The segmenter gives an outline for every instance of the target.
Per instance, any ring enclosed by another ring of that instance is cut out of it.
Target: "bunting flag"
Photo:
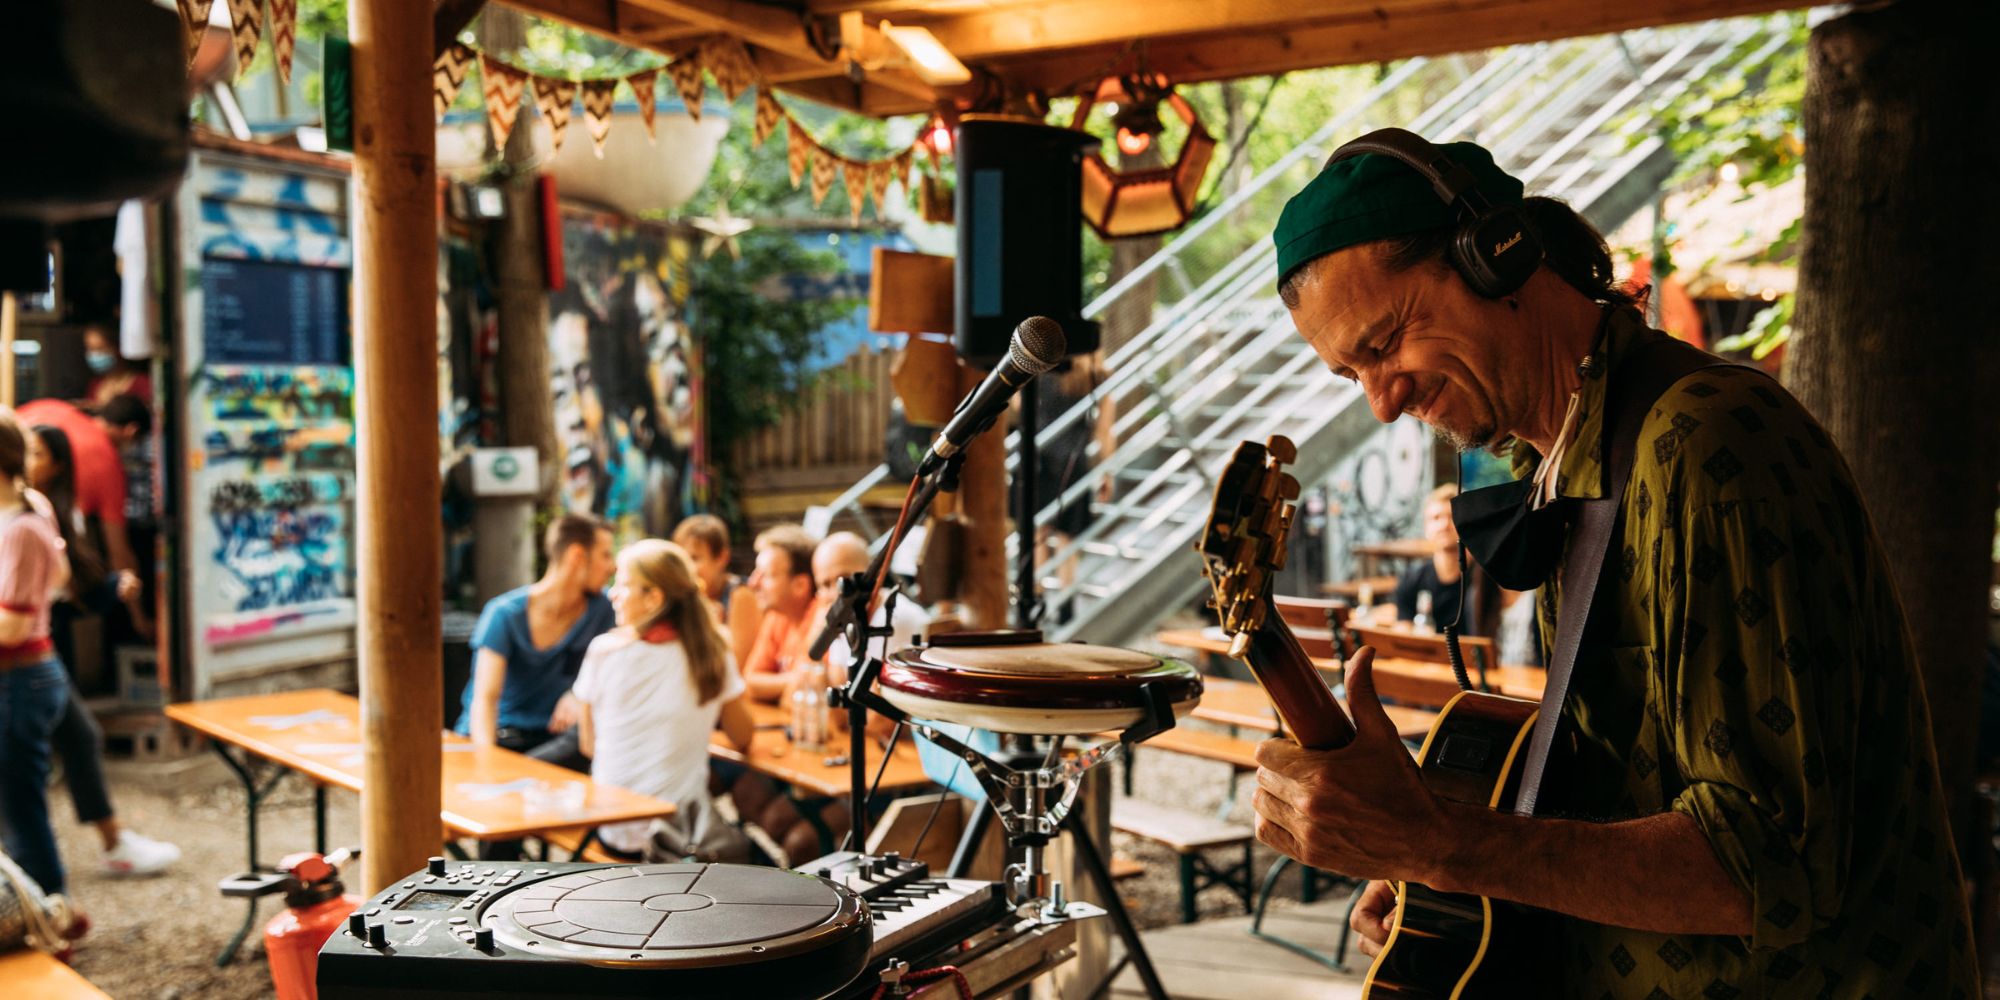
[[[434,94],[434,109],[437,120],[441,121],[460,91],[475,57],[474,51],[462,43],[454,42],[440,55],[434,64],[433,76]]]
[[[592,140],[596,158],[603,159],[604,145],[610,130],[615,91],[618,83],[616,79],[582,81],[581,89],[587,128]]]
[[[877,160],[866,164],[870,193],[875,203],[878,215],[883,211],[885,194],[891,179],[892,169],[891,162],[886,160]]]
[[[296,34],[297,0],[269,0],[269,10],[268,19],[272,49],[281,82],[289,84]]]
[[[548,124],[551,134],[552,152],[559,152],[571,117],[578,84],[571,80],[532,76],[536,104],[539,112]]]
[[[733,104],[741,93],[752,84],[756,72],[741,42],[730,36],[716,36],[701,46],[701,61],[709,71],[727,100]]]
[[[228,0],[237,59],[236,71],[239,76],[248,68],[254,59],[256,46],[261,33],[262,0]]]
[[[906,149],[895,157],[887,161],[898,183],[907,192],[909,188],[909,176],[913,158],[912,149]]]
[[[624,79],[630,87],[638,104],[642,120],[648,135],[649,144],[656,140],[655,125],[655,86],[660,72],[655,69],[632,74]]]
[[[796,188],[800,184],[806,168],[812,164],[812,141],[797,122],[787,117],[787,154],[791,185]]]
[[[866,202],[868,190],[870,169],[866,163],[843,160],[842,166],[846,189],[850,200],[852,222],[858,223]]]
[[[178,0],[188,48],[188,62],[191,67],[207,30],[214,0]]]
[[[771,94],[769,86],[759,87],[756,99],[753,129],[753,148],[759,147],[770,135],[785,116],[783,108]]]
[[[700,121],[702,101],[705,90],[702,64],[693,49],[668,64],[667,68],[691,118]]]
[[[812,201],[816,208],[820,205],[831,188],[838,168],[838,160],[825,150],[814,148],[810,177]]]
[[[496,149],[505,147],[519,113],[523,90],[528,74],[482,54],[481,61],[484,99]]]

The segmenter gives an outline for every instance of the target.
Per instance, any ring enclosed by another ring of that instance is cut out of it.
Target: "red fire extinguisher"
[[[266,925],[265,944],[277,1000],[317,1000],[316,979],[317,956],[323,945],[364,901],[361,896],[345,893],[338,869],[358,852],[348,847],[324,856],[307,851],[286,856],[275,873],[247,873],[223,881],[221,888],[225,895],[251,898],[283,892],[287,908]]]

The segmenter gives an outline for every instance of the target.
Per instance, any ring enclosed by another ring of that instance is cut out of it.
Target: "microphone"
[[[987,377],[959,406],[919,465],[918,476],[928,476],[990,426],[1005,409],[1012,396],[1027,382],[1058,364],[1066,356],[1066,338],[1060,323],[1045,316],[1031,316],[1018,325],[1009,346],[1007,357],[994,367]]]

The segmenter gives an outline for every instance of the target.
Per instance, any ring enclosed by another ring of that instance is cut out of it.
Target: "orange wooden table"
[[[167,717],[210,738],[212,748],[239,778],[247,793],[247,850],[250,871],[274,871],[259,858],[258,815],[261,805],[286,772],[305,773],[314,783],[315,851],[326,853],[326,789],[330,786],[358,792],[362,789],[362,737],[357,699],[330,689],[306,690],[168,705]],[[551,831],[670,816],[673,804],[590,780],[586,775],[498,747],[478,746],[456,734],[442,733],[441,839],[514,840]],[[231,959],[250,927],[247,919],[243,931],[226,947],[219,964]],[[581,790],[580,802],[566,801],[573,784]],[[265,776],[257,774],[259,760],[274,765]]]
[[[1487,671],[1487,682],[1498,693],[1538,701],[1543,693],[1546,671],[1536,667],[1502,664]],[[1378,674],[1415,683],[1446,685],[1456,691],[1456,681],[1448,665],[1406,659],[1378,658],[1373,666]],[[1169,629],[1156,633],[1154,639],[1162,644],[1222,657],[1228,656],[1228,641],[1210,631],[1197,629]],[[1335,658],[1313,658],[1315,665],[1323,671],[1340,672],[1345,665]]]
[[[109,995],[100,990],[67,965],[45,953],[29,947],[0,955],[0,994],[36,1000],[110,1000]]]
[[[796,748],[783,731],[790,716],[786,707],[747,701],[756,730],[748,752],[739,750],[719,732],[711,737],[711,757],[731,761],[811,795],[830,798],[847,796],[851,790],[847,737],[845,731],[823,751],[809,752]],[[871,787],[883,791],[900,791],[926,787],[931,783],[922,768],[912,734],[905,731],[877,785],[874,777],[884,761],[879,742],[870,739],[866,767]]]
[[[1214,676],[1203,676],[1204,692],[1200,703],[1191,714],[1193,718],[1272,734],[1280,731],[1279,719],[1267,695],[1258,684]],[[1396,725],[1399,735],[1406,739],[1420,739],[1427,735],[1438,717],[1438,712],[1398,705],[1384,705],[1385,710]]]

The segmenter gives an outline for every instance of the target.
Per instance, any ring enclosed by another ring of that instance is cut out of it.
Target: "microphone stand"
[[[894,592],[889,596],[882,626],[872,626],[871,605],[877,592],[875,585],[901,539],[890,537],[874,556],[866,570],[840,580],[840,595],[830,604],[824,625],[808,651],[811,659],[822,659],[836,637],[846,636],[854,666],[844,686],[828,692],[833,704],[848,711],[852,839],[856,852],[865,853],[868,821],[868,785],[866,772],[867,716],[872,703],[878,710],[901,717],[870,691],[888,652],[886,639],[893,634]],[[965,454],[962,450],[945,459],[939,468],[920,482],[900,520],[907,525],[920,523],[939,492],[956,492]],[[883,639],[882,656],[870,656],[871,640]]]
[[[1036,521],[1037,507],[1039,386],[1040,378],[1027,381],[1018,394],[1020,403],[1015,481],[1017,544],[1013,618],[1016,629],[1036,629],[1041,613],[1036,565]]]

